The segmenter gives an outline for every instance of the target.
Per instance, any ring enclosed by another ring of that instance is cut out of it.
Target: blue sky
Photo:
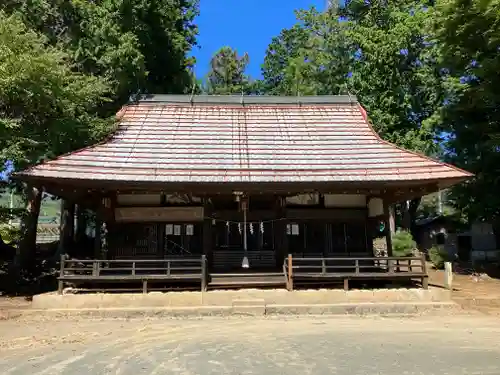
[[[229,46],[235,49],[241,54],[247,52],[250,58],[250,62],[247,73],[256,78],[260,76],[260,67],[263,62],[266,49],[272,38],[278,35],[282,29],[290,27],[296,22],[294,10],[299,9],[307,9],[314,5],[318,10],[323,10],[326,0],[252,0],[248,1],[228,0],[200,0],[200,14],[196,22],[199,28],[198,40],[200,47],[193,50],[193,54],[197,59],[195,70],[198,77],[203,78],[208,71],[210,58],[220,47]]]

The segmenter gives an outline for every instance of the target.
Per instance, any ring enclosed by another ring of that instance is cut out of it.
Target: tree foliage
[[[269,92],[279,94],[355,94],[366,109],[375,128],[384,138],[402,146],[427,153],[435,151],[433,132],[425,122],[431,116],[441,100],[439,84],[434,75],[435,49],[432,44],[426,41],[428,10],[424,5],[416,1],[369,1],[351,0],[345,7],[330,7],[327,12],[319,12],[314,9],[297,13],[299,23],[290,29],[284,30],[269,45],[263,68],[263,76]]]
[[[50,158],[94,142],[109,130],[110,120],[99,118],[94,112],[105,100],[109,89],[108,83],[102,78],[83,74],[75,71],[69,55],[57,47],[48,45],[45,37],[29,30],[17,16],[10,16],[0,13],[0,166],[10,162],[17,168],[23,168],[46,158]]]
[[[463,210],[472,220],[483,219],[496,222],[497,230],[500,219],[500,149],[500,78],[498,74],[500,67],[500,0],[442,0],[437,2],[434,24],[435,35],[440,47],[440,68],[446,73],[442,83],[446,90],[446,98],[436,115],[436,126],[439,132],[445,133],[445,145],[447,160],[474,173],[475,179],[452,189],[451,198],[457,207]]]
[[[206,90],[208,94],[222,95],[233,94],[248,94],[251,87],[249,77],[244,73],[249,63],[249,57],[246,53],[240,57],[237,51],[230,47],[226,46],[218,50],[213,56],[210,62],[210,69],[207,75]]]
[[[104,0],[94,1],[72,0],[6,0],[3,7],[9,12],[19,14],[28,26],[44,34],[52,45],[60,45],[74,62],[75,68],[84,73],[104,77],[110,84],[112,89],[110,106],[104,108],[107,115],[112,114],[133,95],[141,93],[186,93],[192,85],[192,76],[189,71],[194,60],[186,55],[196,43],[197,28],[194,23],[194,19],[198,12],[198,0]]]

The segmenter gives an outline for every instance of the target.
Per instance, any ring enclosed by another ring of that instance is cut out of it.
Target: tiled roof
[[[377,182],[420,180],[463,179],[471,175],[454,167],[399,148],[380,139],[368,123],[363,109],[353,97],[342,96],[293,98],[267,97],[214,97],[160,96],[125,106],[119,113],[120,121],[117,132],[108,140],[100,144],[65,155],[22,172],[20,176],[117,181],[162,182],[338,182],[370,181]]]

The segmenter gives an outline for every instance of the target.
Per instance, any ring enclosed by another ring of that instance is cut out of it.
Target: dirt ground
[[[477,276],[472,275],[458,274],[454,273],[453,278],[453,290],[452,297],[455,302],[459,304],[465,309],[473,309],[488,314],[500,316],[500,279],[491,277],[486,274],[481,274]],[[444,287],[444,271],[431,269],[430,264],[428,268],[429,278],[429,284],[435,286]]]
[[[263,318],[233,317],[229,318],[98,320],[76,318],[46,321],[40,316],[27,322],[17,319],[0,322],[0,373],[12,375],[37,374],[60,374],[64,375],[95,374],[135,375],[146,374],[247,374],[271,375],[280,374],[323,374],[332,373],[344,375],[379,374],[395,375],[406,374],[447,375],[498,374],[499,340],[500,328],[497,319],[480,314],[476,316],[458,316],[398,318],[366,317],[273,317]]]

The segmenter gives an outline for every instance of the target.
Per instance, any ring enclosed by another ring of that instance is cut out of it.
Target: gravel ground
[[[432,374],[447,375],[500,374],[500,325],[497,319],[480,315],[466,316],[457,315],[407,318],[355,317],[224,318],[141,320],[100,320],[82,319],[49,320],[42,318],[23,318],[0,321],[0,374],[30,374],[114,374],[129,375],[152,374],[256,374],[263,375],[294,374],[387,374]]]

